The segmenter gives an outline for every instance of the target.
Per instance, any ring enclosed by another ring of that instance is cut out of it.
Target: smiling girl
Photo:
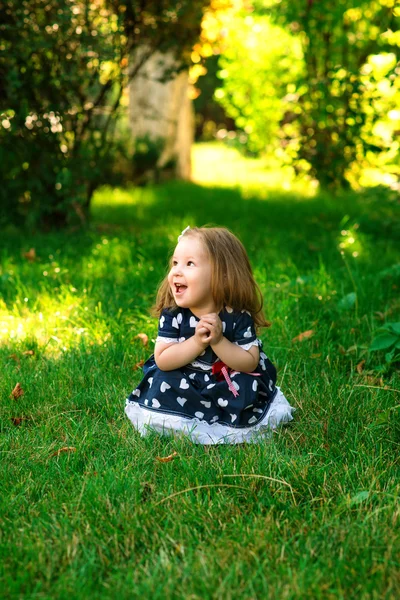
[[[195,442],[205,444],[253,442],[270,433],[279,423],[292,420],[292,408],[276,384],[276,369],[264,353],[261,340],[257,339],[256,328],[268,326],[262,310],[262,297],[254,278],[246,252],[240,241],[225,228],[186,228],[179,237],[171,262],[169,272],[161,284],[157,295],[156,310],[159,315],[159,326],[154,353],[144,365],[144,378],[127,399],[125,413],[143,436],[152,429],[164,434],[183,433]]]

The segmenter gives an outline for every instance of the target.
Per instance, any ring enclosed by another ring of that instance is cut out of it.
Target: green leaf
[[[390,347],[398,341],[398,336],[388,333],[383,333],[374,338],[370,347],[369,350],[372,351],[382,350]]]
[[[363,502],[367,499],[369,495],[369,491],[364,490],[359,492],[354,496],[350,499],[350,504],[359,504]]]
[[[338,308],[344,310],[348,310],[352,308],[355,304],[357,299],[356,293],[353,292],[348,294],[341,299],[338,304]]]
[[[386,323],[384,327],[392,331],[399,336],[400,336],[400,322],[395,322],[397,323]]]
[[[394,347],[391,351],[385,354],[385,359],[387,363],[391,363],[391,362],[393,359],[395,351],[395,349]]]

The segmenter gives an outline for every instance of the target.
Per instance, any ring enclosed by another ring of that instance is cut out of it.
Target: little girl
[[[159,287],[155,309],[160,318],[154,353],[143,366],[144,378],[127,399],[125,412],[142,436],[152,429],[164,434],[182,433],[197,443],[205,444],[254,442],[281,423],[292,420],[292,408],[276,384],[276,369],[263,351],[262,342],[256,337],[256,328],[269,326],[263,315],[261,293],[254,279],[248,257],[242,243],[226,228],[193,228],[187,227],[179,237],[170,265],[170,271]]]

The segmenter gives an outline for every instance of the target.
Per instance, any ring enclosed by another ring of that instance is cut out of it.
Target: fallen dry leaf
[[[132,368],[134,371],[139,369],[143,366],[145,361],[144,360],[140,360],[139,362],[135,364]]]
[[[55,452],[51,455],[52,457],[57,456],[58,456],[62,453],[69,452],[75,452],[77,448],[73,447],[63,447]]]
[[[11,420],[15,426],[19,426],[21,425],[23,421],[28,421],[29,419],[29,417],[11,417]]]
[[[363,372],[366,360],[362,360],[361,362],[357,364],[356,368],[358,373],[361,374]]]
[[[24,391],[21,386],[20,383],[17,383],[12,392],[10,396],[11,397],[15,399],[17,399],[24,394]]]
[[[310,358],[315,359],[321,357],[322,354],[320,353],[314,353],[316,354],[311,354]]]
[[[10,357],[8,358],[10,358],[19,364],[20,364],[20,360],[18,356],[16,354],[12,354],[8,356]]]
[[[136,337],[135,335],[135,339],[140,339],[142,342],[144,347],[145,346],[148,344],[148,338],[147,334],[143,333],[139,333]]]
[[[34,262],[36,258],[36,252],[34,248],[32,248],[27,252],[23,254],[24,258],[25,258],[30,262]]]
[[[26,350],[28,351],[24,351],[23,354],[23,355],[28,356],[33,356],[35,354],[33,350]]]
[[[384,387],[384,385],[383,378],[381,377],[366,375],[363,380],[372,385],[383,387]]]
[[[171,455],[164,457],[156,457],[156,460],[163,463],[169,462],[173,460],[178,454],[175,450]]]
[[[292,342],[300,342],[313,336],[314,334],[314,330],[308,330],[306,331],[301,333],[297,336],[292,339]]]

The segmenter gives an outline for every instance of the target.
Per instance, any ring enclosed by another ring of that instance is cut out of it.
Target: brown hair
[[[261,291],[254,278],[249,260],[244,246],[235,235],[225,228],[212,227],[208,228],[204,227],[200,228],[195,227],[184,232],[184,237],[196,236],[202,241],[210,259],[212,268],[211,283],[211,291],[213,299],[219,311],[225,306],[232,307],[234,311],[246,310],[250,313],[254,321],[256,328],[263,327],[269,327],[270,323],[266,321],[263,310],[263,300]],[[158,290],[156,302],[151,312],[158,317],[164,308],[177,308],[168,280],[168,274],[162,281]]]

